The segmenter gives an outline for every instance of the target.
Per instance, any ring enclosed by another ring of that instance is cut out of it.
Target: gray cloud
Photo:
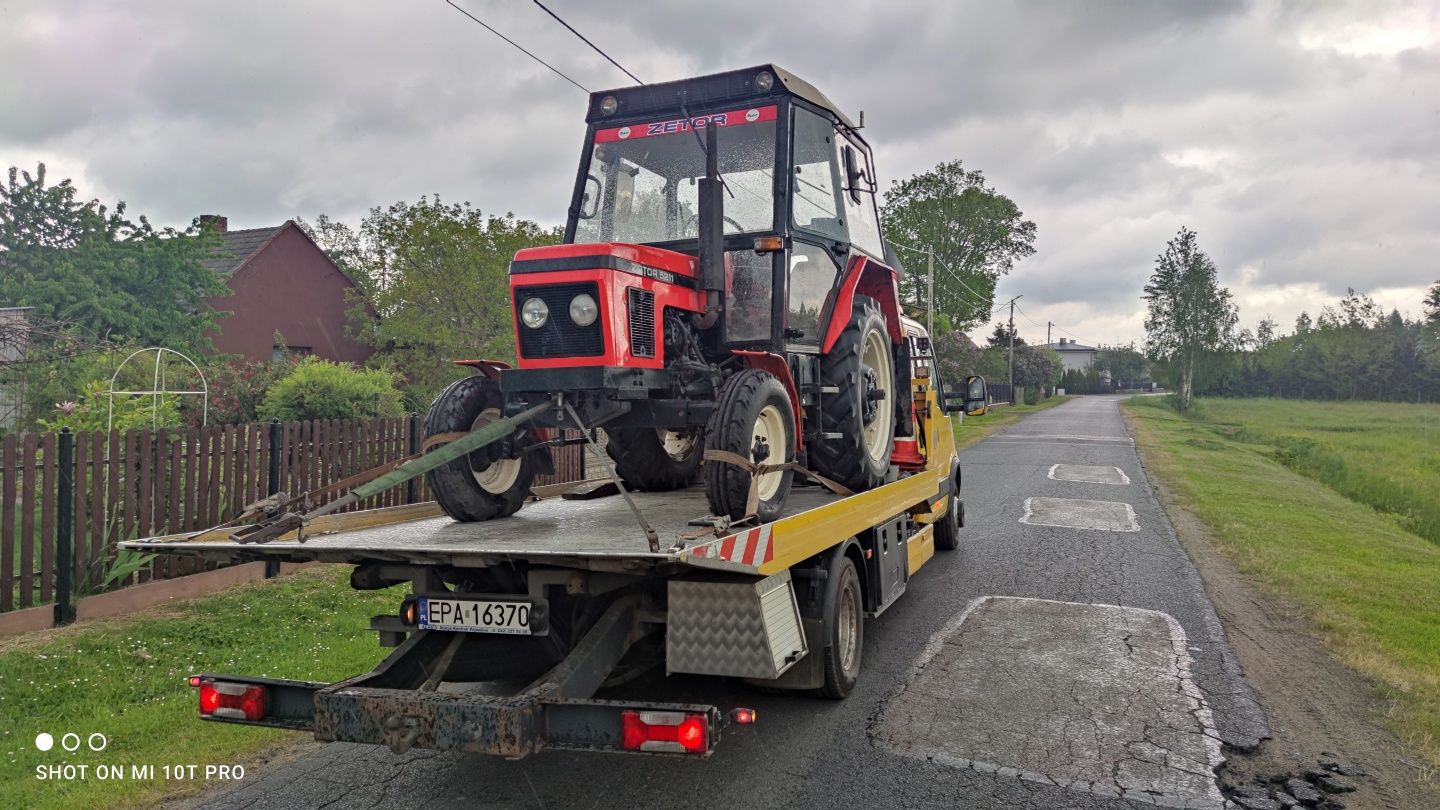
[[[1156,255],[1181,224],[1196,229],[1253,323],[1271,306],[1282,323],[1351,287],[1409,290],[1433,280],[1440,242],[1440,17],[1430,3],[1249,3],[875,2],[841,0],[823,5],[750,0],[616,5],[560,1],[554,7],[643,78],[653,82],[773,60],[811,79],[851,113],[864,109],[883,184],[957,157],[985,174],[1039,224],[1038,252],[1000,283],[1001,295],[1025,294],[1026,312],[1096,342],[1140,336],[1140,289]],[[562,218],[583,132],[584,95],[443,4],[376,0],[233,4],[20,0],[6,4],[0,51],[0,163],[25,166],[47,159],[55,176],[77,176],[86,195],[125,199],[160,223],[183,224],[200,212],[224,212],[239,227],[322,213],[356,221],[370,207],[433,192],[552,223]],[[623,85],[627,79],[530,4],[463,0],[466,7],[592,89]]]

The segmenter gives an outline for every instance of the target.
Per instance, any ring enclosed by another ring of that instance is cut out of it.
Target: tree
[[[1126,345],[1102,346],[1091,363],[1095,367],[1109,372],[1111,379],[1115,382],[1126,381],[1135,382],[1148,375],[1148,365],[1143,354],[1132,343]]]
[[[1219,351],[1231,342],[1238,316],[1229,291],[1218,284],[1218,272],[1212,260],[1199,248],[1196,233],[1182,226],[1176,237],[1168,242],[1166,250],[1157,257],[1154,271],[1144,289],[1144,299],[1148,303],[1146,352],[1151,358],[1175,367],[1179,377],[1177,404],[1182,411],[1190,407],[1197,364],[1205,356]]]
[[[188,230],[156,229],[142,216],[137,223],[126,219],[123,201],[112,210],[95,200],[81,202],[70,179],[48,187],[43,162],[34,175],[10,167],[8,182],[0,186],[0,299],[9,305],[33,307],[33,319],[70,324],[93,341],[112,340],[159,346],[195,353],[210,348],[206,332],[213,327],[216,314],[206,300],[227,293],[223,280],[203,265],[219,238],[193,224]]]
[[[1063,370],[1063,364],[1058,353],[1045,347],[1016,345],[1014,362],[1014,385],[1026,387],[1026,402],[1033,402],[1032,393],[1042,389],[1054,387],[1060,382]]]
[[[1010,271],[1015,262],[1034,253],[1036,223],[1025,219],[1016,202],[987,185],[982,171],[966,171],[959,159],[938,165],[935,169],[894,183],[886,193],[881,213],[885,235],[893,244],[931,250],[935,255],[935,308],[950,317],[955,326],[965,331],[986,319],[993,306],[994,290],[998,277]],[[906,274],[902,280],[901,298],[921,307],[926,304],[924,269]],[[911,267],[924,268],[924,257],[912,258]]]
[[[1012,336],[1016,349],[1027,345],[1024,339],[1019,336],[1017,330],[1002,321],[996,323],[995,328],[987,339],[987,345],[991,348],[1009,349]]]
[[[364,290],[364,301],[355,301],[355,323],[362,325],[359,337],[379,350],[371,362],[402,375],[409,385],[408,397],[411,407],[425,407],[444,384],[459,373],[450,361],[475,357],[514,360],[514,329],[508,282],[508,264],[519,249],[560,242],[561,230],[506,216],[487,215],[467,203],[444,203],[438,196],[372,209],[357,231],[323,216],[313,225],[300,223]],[[368,306],[379,318],[361,317]]]

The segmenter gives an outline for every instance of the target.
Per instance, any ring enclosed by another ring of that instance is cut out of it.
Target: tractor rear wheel
[[[688,430],[672,431],[663,429],[627,428],[608,430],[607,453],[614,462],[617,473],[629,488],[640,491],[670,491],[684,488],[694,475],[703,454],[703,430],[697,427]]]
[[[427,473],[427,483],[437,502],[452,519],[464,522],[482,521],[515,514],[529,494],[540,464],[535,453],[521,453],[517,459],[503,452],[533,442],[534,438],[529,430],[521,429],[506,440],[486,446]],[[472,376],[457,381],[446,388],[431,405],[426,420],[426,438],[444,433],[473,431],[498,420],[502,417],[503,399],[497,384],[484,377]]]
[[[794,461],[796,427],[793,408],[787,391],[778,378],[766,371],[748,368],[731,377],[724,385],[705,432],[705,448],[731,452],[758,464],[781,464]],[[735,465],[719,461],[709,461],[704,466],[707,499],[712,513],[738,520],[747,517],[747,504],[752,478],[751,473]],[[793,469],[766,473],[758,480],[756,517],[763,522],[777,520],[782,513],[794,474]]]
[[[810,458],[817,471],[857,492],[868,490],[883,483],[888,472],[894,441],[896,408],[903,404],[896,389],[892,347],[884,316],[877,301],[869,297],[856,295],[850,321],[821,363],[822,383],[837,388],[837,393],[822,395],[822,429],[834,437],[814,442],[810,448]]]

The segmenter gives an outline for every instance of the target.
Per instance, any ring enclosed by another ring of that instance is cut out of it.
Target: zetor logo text
[[[767,106],[657,122],[599,130],[596,135],[596,141],[601,142],[677,134],[712,127],[733,126],[774,120],[776,111],[774,106]]]

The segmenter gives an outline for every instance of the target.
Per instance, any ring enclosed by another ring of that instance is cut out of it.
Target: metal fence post
[[[421,447],[420,436],[420,426],[418,413],[409,413],[408,418],[408,438],[406,455],[414,455],[420,452]],[[406,504],[415,504],[419,499],[419,481],[415,477],[406,482]]]
[[[269,449],[266,492],[267,496],[272,496],[280,492],[281,476],[281,465],[282,425],[279,419],[273,419],[269,425],[268,443]],[[273,578],[278,576],[280,571],[280,562],[275,559],[266,559],[264,573],[266,578]]]
[[[56,558],[56,599],[54,607],[54,624],[58,626],[72,623],[75,618],[75,610],[71,600],[73,574],[73,553],[74,481],[74,433],[67,427],[62,429],[59,436],[57,465],[58,479],[57,493],[55,550]]]

